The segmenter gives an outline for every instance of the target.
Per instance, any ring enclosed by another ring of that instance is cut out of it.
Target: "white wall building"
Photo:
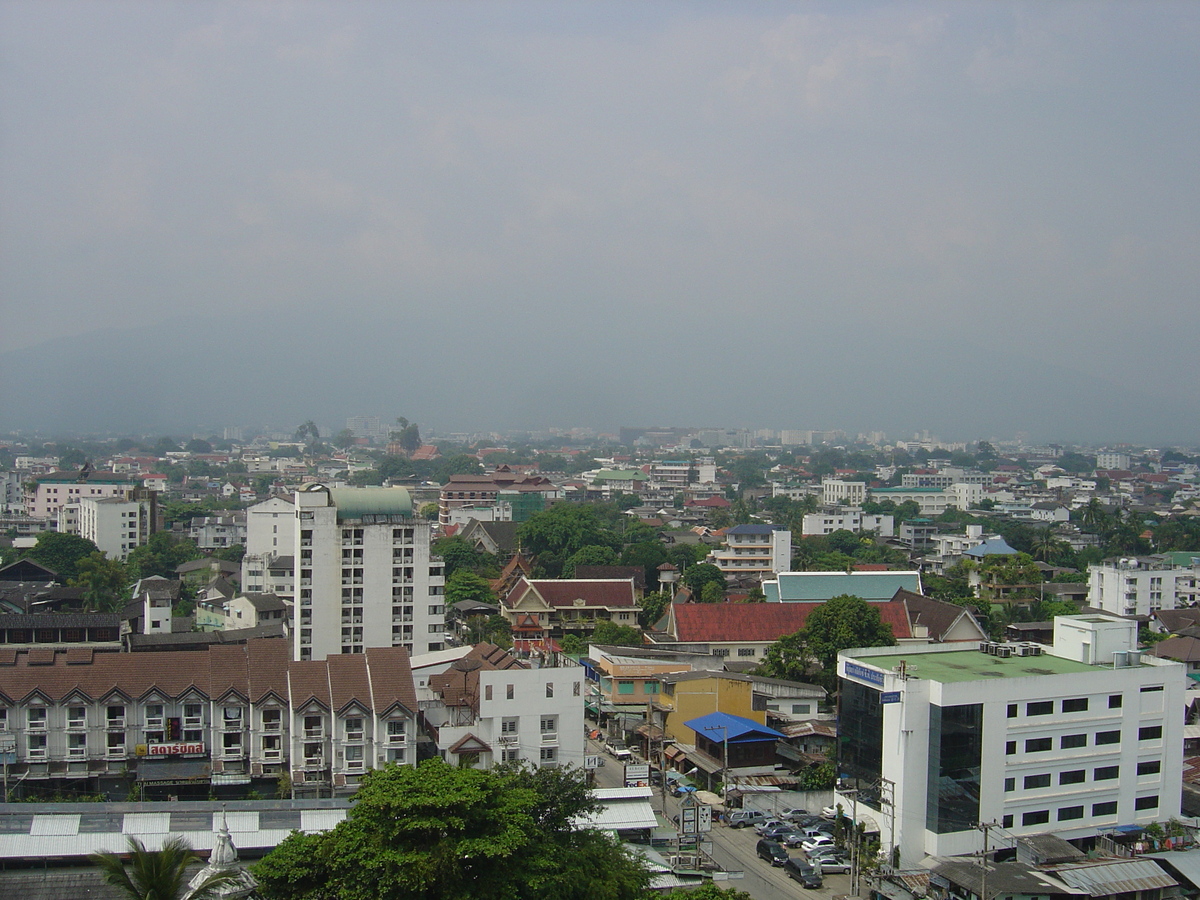
[[[822,502],[826,505],[835,505],[860,506],[867,499],[867,486],[865,482],[852,482],[839,479],[827,478],[822,480],[821,486],[822,492]]]
[[[146,543],[155,528],[154,518],[155,506],[149,499],[127,499],[116,497],[95,498],[87,496],[78,502],[78,535],[95,543],[98,549],[106,553],[109,559],[124,559],[130,551]]]
[[[229,515],[194,517],[189,524],[189,536],[201,550],[223,549],[237,545],[245,545],[247,530],[247,517],[244,511],[237,511]]]
[[[296,580],[296,619],[293,631],[295,659],[318,659],[336,653],[361,653],[366,646],[387,644],[422,653],[442,649],[444,626],[444,580],[441,560],[430,556],[430,522],[415,516],[410,493],[404,488],[332,488],[312,483],[295,494],[296,534],[294,549]]]
[[[875,531],[880,537],[890,537],[894,535],[894,517],[890,515],[878,515],[864,514],[858,509],[835,508],[804,515],[802,522],[802,532],[803,536],[818,535],[826,535],[838,530],[860,531]]]
[[[1171,610],[1186,604],[1192,595],[1195,582],[1200,575],[1200,568],[1175,566],[1168,560],[1151,557],[1131,558],[1112,559],[1089,567],[1089,582],[1088,605],[1121,616],[1147,616],[1161,609]]]
[[[1131,467],[1131,457],[1126,453],[1115,451],[1102,451],[1097,454],[1096,468],[1099,470],[1129,470]]]
[[[791,532],[779,526],[769,525],[748,524],[734,526],[726,531],[724,547],[713,551],[707,560],[717,566],[727,578],[748,575],[753,575],[765,578],[790,569],[792,547]]]
[[[68,503],[75,503],[85,498],[123,497],[138,484],[125,476],[106,472],[93,472],[82,479],[79,472],[56,472],[38,477],[26,485],[24,493],[25,512],[31,517],[48,519],[54,517],[60,507]]]
[[[835,802],[878,825],[886,854],[893,839],[901,852],[900,867],[915,865],[926,855],[962,855],[980,850],[979,822],[995,821],[1012,837],[1051,831],[1070,841],[1121,825],[1144,825],[1177,816],[1180,810],[1185,670],[1181,664],[1140,655],[1136,650],[1136,622],[1100,615],[1056,617],[1054,646],[981,644],[991,652],[949,646],[876,648],[839,653],[841,686],[839,770],[845,774]]]
[[[290,498],[275,496],[249,507],[245,512],[245,553],[242,560],[241,584],[246,591],[255,592],[278,593],[282,596],[293,596],[290,586],[281,592],[280,586],[269,577],[269,570],[273,562],[283,557],[292,558],[294,551],[296,524],[295,505]],[[289,574],[288,581],[295,580]]]

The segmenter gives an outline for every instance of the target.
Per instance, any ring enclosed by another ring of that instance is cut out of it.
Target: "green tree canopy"
[[[852,595],[840,595],[816,607],[808,616],[802,629],[779,640],[768,648],[761,669],[765,675],[799,681],[815,681],[831,692],[837,688],[837,652],[851,648],[893,646],[896,642],[889,624],[883,622],[878,607]],[[820,666],[820,670],[812,674],[813,662]]]
[[[712,583],[717,584],[722,592],[725,590],[726,584],[725,576],[717,566],[709,563],[697,563],[686,568],[681,576],[681,580],[689,589],[696,598],[701,598],[706,584]]]
[[[294,832],[254,869],[266,900],[372,900],[398,896],[411,900],[563,900],[580,896],[602,900],[642,900],[649,880],[645,867],[605,833],[572,827],[574,818],[596,807],[579,773],[575,769],[498,767],[490,771],[454,767],[435,757],[415,767],[392,765],[366,774],[348,818],[329,831],[310,834]]]
[[[498,602],[489,581],[481,576],[467,569],[459,569],[445,581],[445,600],[447,605],[468,601],[496,606]]]
[[[124,600],[122,593],[127,581],[127,575],[125,568],[119,560],[109,560],[104,552],[95,551],[77,562],[77,574],[69,582],[70,586],[83,588],[83,596],[90,610],[106,612],[113,612],[119,609]]]
[[[23,555],[49,568],[65,579],[69,580],[77,576],[80,561],[99,551],[97,546],[91,541],[76,535],[49,531],[38,534],[34,546]]]
[[[643,628],[652,628],[666,612],[671,599],[668,592],[651,592],[644,595],[640,603],[639,621]]]
[[[213,874],[194,890],[189,889],[190,867],[201,860],[182,836],[172,835],[165,840],[161,850],[151,852],[136,838],[128,836],[127,861],[111,851],[92,855],[89,860],[100,869],[105,882],[117,888],[131,900],[205,900],[218,896],[218,889],[232,882],[237,876],[237,872],[223,872]]]
[[[431,552],[443,560],[445,577],[449,578],[461,569],[489,577],[493,577],[499,574],[499,566],[495,556],[479,550],[471,543],[459,536],[453,536],[435,540],[431,546]]]
[[[151,536],[147,543],[131,551],[126,560],[126,567],[131,580],[149,577],[155,575],[170,579],[176,578],[176,568],[183,563],[201,558],[203,554],[190,538],[177,538],[167,532],[160,532]]]
[[[590,637],[592,643],[605,645],[628,646],[640,646],[644,643],[642,631],[634,626],[620,625],[608,620],[600,620],[596,625]]]
[[[574,578],[577,566],[613,566],[618,564],[618,557],[616,551],[610,546],[589,545],[581,548],[569,557],[564,565],[562,574],[564,578]]]

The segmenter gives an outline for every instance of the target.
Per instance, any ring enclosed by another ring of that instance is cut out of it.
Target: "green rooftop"
[[[350,488],[329,488],[330,497],[337,508],[337,519],[342,520],[352,520],[361,519],[365,516],[396,516],[411,517],[413,513],[413,506],[410,493],[407,489],[399,487],[386,488],[380,487],[354,487]]]
[[[854,657],[855,661],[889,671],[905,660],[908,675],[931,681],[946,683],[1091,672],[1104,667],[1095,666],[1064,658],[1048,655],[1002,658],[973,649],[968,650],[932,653],[915,653],[908,655],[863,655]]]

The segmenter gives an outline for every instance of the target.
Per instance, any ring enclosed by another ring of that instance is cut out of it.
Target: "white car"
[[[761,835],[770,830],[778,828],[785,828],[790,829],[792,824],[775,818],[770,818],[754,824],[754,829],[757,834]]]
[[[822,848],[833,847],[837,845],[832,837],[823,836],[821,837],[815,837],[808,841],[802,842],[801,848],[806,854]]]

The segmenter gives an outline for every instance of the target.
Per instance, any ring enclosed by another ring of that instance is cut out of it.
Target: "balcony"
[[[306,727],[304,730],[304,737],[306,740],[319,739],[324,739],[324,734],[323,727],[318,727],[312,728]]]
[[[551,732],[549,731],[541,732],[541,744],[556,744],[558,741],[558,735],[556,731]]]

